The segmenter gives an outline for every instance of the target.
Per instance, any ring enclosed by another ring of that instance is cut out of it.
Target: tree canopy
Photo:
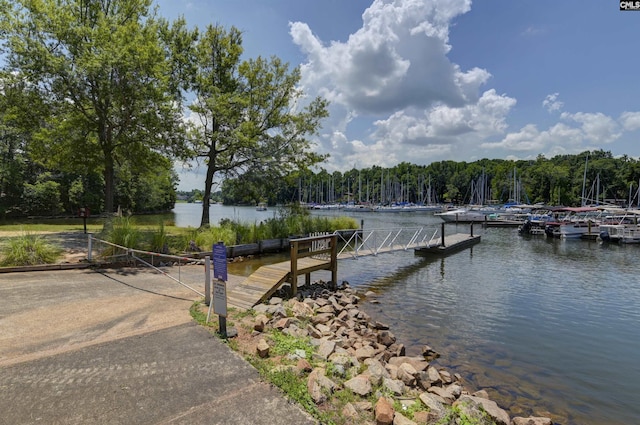
[[[227,30],[220,26],[208,26],[198,39],[193,53],[195,66],[190,81],[190,88],[195,95],[195,100],[189,107],[194,117],[189,139],[195,157],[204,159],[207,168],[201,226],[210,225],[209,199],[216,177],[231,177],[246,174],[273,181],[296,169],[304,168],[321,161],[323,157],[312,152],[309,136],[317,132],[321,119],[327,116],[327,102],[319,97],[302,106],[304,93],[297,88],[300,77],[299,69],[289,70],[288,65],[277,58],[241,60],[242,48],[242,33],[234,27]]]
[[[39,116],[40,126],[32,132],[29,153],[36,161],[49,168],[86,175],[96,171],[102,173],[104,188],[104,211],[114,211],[116,173],[120,168],[144,170],[155,166],[156,153],[176,151],[181,143],[181,112],[178,106],[179,94],[171,82],[171,65],[170,56],[160,36],[163,23],[151,8],[151,0],[17,0],[2,3],[0,31],[3,35],[2,52],[5,56],[4,72],[14,76],[37,93],[46,107]]]

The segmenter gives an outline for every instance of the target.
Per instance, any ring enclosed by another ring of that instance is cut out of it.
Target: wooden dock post
[[[325,235],[309,237],[291,240],[290,244],[291,252],[290,256],[291,268],[289,279],[291,284],[292,294],[294,297],[297,292],[297,280],[299,274],[305,273],[305,284],[311,285],[311,272],[319,270],[330,270],[332,275],[332,281],[337,285],[337,235],[333,234],[330,235]],[[326,258],[327,255],[329,260],[318,260],[314,265],[308,265],[300,271],[298,262],[302,259],[314,257],[317,258]]]
[[[445,247],[445,222],[441,223],[441,246],[444,247]]]

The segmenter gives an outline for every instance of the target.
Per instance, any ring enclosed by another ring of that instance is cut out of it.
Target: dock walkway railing
[[[407,250],[422,247],[432,247],[440,244],[438,228],[430,229],[423,227],[401,227],[403,228],[381,229],[362,229],[350,232],[346,231],[335,231],[339,238],[339,242],[342,246],[337,254],[339,259],[350,258],[357,258],[361,256],[376,255],[380,253],[403,250]]]

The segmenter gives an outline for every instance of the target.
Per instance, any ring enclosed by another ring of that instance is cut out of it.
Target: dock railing
[[[290,240],[290,261],[291,265],[290,278],[291,288],[294,296],[297,291],[297,281],[299,275],[305,274],[305,284],[310,285],[311,281],[310,273],[319,270],[330,270],[332,277],[332,283],[337,284],[337,258],[338,236],[336,233],[295,239]]]
[[[438,228],[433,229],[428,229],[424,227],[401,227],[403,228],[381,229],[362,229],[350,232],[344,231],[336,231],[341,247],[338,253],[338,258],[357,258],[361,256],[372,255],[376,256],[380,253],[387,252],[412,249],[420,247],[424,247],[435,246],[439,244],[438,232]],[[351,234],[348,238],[343,235]]]

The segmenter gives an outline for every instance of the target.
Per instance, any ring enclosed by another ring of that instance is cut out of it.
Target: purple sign
[[[226,248],[223,243],[213,244],[213,258],[214,274],[214,278],[227,282],[227,261]]]

